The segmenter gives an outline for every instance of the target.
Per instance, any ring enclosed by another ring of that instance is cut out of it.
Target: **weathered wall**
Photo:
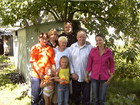
[[[15,31],[13,36],[14,46],[14,51],[15,65],[18,71],[23,74],[23,75],[28,82],[30,79],[31,68],[31,64],[29,62],[30,56],[30,52],[31,48],[34,44],[38,43],[38,35],[42,32],[48,32],[50,28],[55,28],[59,30],[61,30],[63,27],[63,23],[61,22],[52,22],[44,24],[41,25],[33,26],[18,30],[16,34],[16,32]],[[16,35],[17,34],[17,37]]]

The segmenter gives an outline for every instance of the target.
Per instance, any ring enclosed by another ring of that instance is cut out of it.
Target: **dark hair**
[[[72,26],[72,22],[68,21],[66,21],[65,20],[64,25],[69,24]]]
[[[69,58],[66,56],[62,56],[60,59],[59,63],[61,67],[61,61],[64,57],[65,60],[66,58],[68,62],[67,69],[69,66]]]
[[[95,38],[98,37],[102,37],[100,38],[105,39],[105,36],[102,34],[100,33],[96,35]]]
[[[40,38],[44,39],[48,38],[48,34],[44,32],[42,32],[39,36],[38,38]]]

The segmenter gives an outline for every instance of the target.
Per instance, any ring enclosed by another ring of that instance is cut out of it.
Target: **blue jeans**
[[[31,80],[31,97],[32,95],[31,104],[34,105],[38,105],[39,99],[40,99],[39,95],[41,91],[40,84],[40,82],[41,80],[37,78],[32,77]]]
[[[105,98],[108,85],[104,82],[106,82],[106,80],[96,80],[92,79],[91,81],[92,81],[93,90],[94,94],[94,105],[105,105]]]
[[[58,95],[58,105],[68,105],[69,95],[69,84],[64,85],[58,84],[57,89],[58,94],[57,92]]]

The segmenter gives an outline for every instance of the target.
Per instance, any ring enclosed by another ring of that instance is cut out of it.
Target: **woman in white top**
[[[68,37],[63,36],[59,37],[58,42],[59,46],[56,48],[54,48],[55,54],[55,62],[56,70],[60,69],[59,68],[59,66],[60,58],[63,56],[67,56],[69,59],[69,48],[65,47],[67,46],[68,39],[66,38]],[[56,88],[54,95],[54,99],[57,100],[57,84],[55,84],[55,90]],[[56,101],[56,103],[57,103],[57,102]]]
[[[63,36],[61,36],[60,38],[59,36],[58,43],[59,44],[58,48],[54,48],[55,52],[55,57],[56,71],[59,67],[59,62],[61,57],[63,56],[67,56],[69,59],[69,48],[65,47],[67,46],[67,41],[68,41],[67,37]]]

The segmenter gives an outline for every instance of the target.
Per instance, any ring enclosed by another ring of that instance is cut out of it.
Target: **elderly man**
[[[78,30],[77,36],[77,40],[79,40],[75,43],[71,45],[70,50],[70,65],[71,69],[72,85],[72,90],[74,94],[72,96],[72,100],[75,104],[76,105],[80,105],[81,101],[83,104],[84,105],[90,105],[90,82],[88,83],[85,82],[86,70],[87,63],[88,57],[89,54],[92,47],[92,46],[86,43],[86,36],[87,36],[85,31],[84,30],[80,30],[79,32]]]

